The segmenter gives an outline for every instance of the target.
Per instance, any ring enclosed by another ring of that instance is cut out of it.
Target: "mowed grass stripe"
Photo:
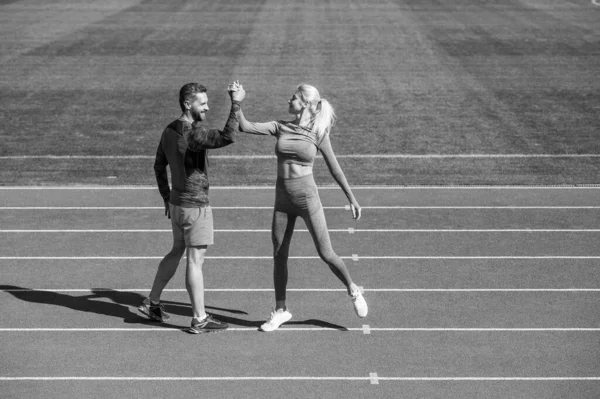
[[[165,4],[143,1],[86,27],[83,31],[63,37],[57,41],[37,48],[26,54],[32,56],[133,56],[142,55],[160,57],[184,55],[236,57],[242,48],[251,28],[254,14],[262,7],[263,1],[235,1],[229,0],[216,2],[183,0]]]
[[[338,154],[562,154],[599,153],[594,127],[598,125],[596,80],[592,72],[597,62],[595,42],[580,39],[591,32],[586,8],[569,7],[564,17],[524,2],[464,4],[442,0],[426,4],[412,0],[361,2],[332,1],[196,2],[182,0],[170,5],[147,2],[101,20],[17,58],[7,67],[0,102],[12,117],[23,120],[21,135],[5,134],[6,152],[29,151],[22,155],[73,154],[107,155],[108,148],[123,155],[153,155],[160,130],[179,112],[174,93],[183,82],[196,78],[208,83],[212,104],[210,124],[222,125],[229,104],[223,89],[230,79],[240,78],[250,93],[244,107],[251,120],[285,119],[288,99],[296,84],[305,81],[316,84],[338,110],[339,122],[331,136]],[[454,160],[409,159],[401,163],[392,157],[385,164],[369,158],[348,159],[342,163],[352,184],[416,184],[592,183],[600,170],[599,161],[578,159],[492,160],[483,163],[461,158]],[[29,161],[1,163],[2,182],[73,182],[72,170],[80,170],[77,181],[99,184],[111,179],[119,183],[152,182],[153,176],[146,161],[132,163],[106,162],[43,164]],[[228,179],[228,184],[273,182],[274,164],[248,165],[245,159],[214,165],[214,179]],[[242,137],[239,143],[222,150],[226,155],[272,155],[270,138]],[[32,87],[42,87],[44,101],[26,96]],[[318,163],[318,178],[330,178],[323,163]],[[361,93],[355,101],[356,91],[354,82],[360,82]],[[45,135],[35,135],[39,126],[45,126]],[[530,46],[543,49],[531,55]],[[189,37],[197,39],[185,45]]]
[[[0,97],[4,109],[17,119],[26,107],[32,119],[20,128],[26,131],[44,124],[45,134],[35,141],[44,147],[43,151],[67,155],[82,151],[91,155],[105,152],[109,141],[111,148],[127,155],[133,151],[144,154],[154,154],[162,129],[180,114],[177,95],[180,87],[189,81],[199,81],[208,87],[211,107],[209,122],[222,128],[229,108],[229,101],[225,89],[237,57],[243,52],[251,31],[255,14],[261,9],[262,1],[222,2],[200,1],[179,1],[168,5],[151,2],[133,3],[131,7],[97,21],[32,50],[17,59],[7,72],[11,82],[3,82],[7,89]],[[33,141],[24,134],[21,146],[7,135],[5,150],[11,154],[23,146],[33,149]],[[44,93],[44,100],[31,99],[25,106],[24,96],[33,86]]]
[[[6,46],[0,57],[0,64],[7,66],[12,63],[19,63],[18,57],[41,46],[45,45],[86,27],[122,11],[140,2],[140,0],[107,1],[99,3],[91,0],[86,1],[70,2],[54,2],[50,3],[41,1],[37,4],[33,2],[26,2],[15,0],[5,0],[0,3],[2,7],[4,29],[12,34],[3,36],[2,43]]]

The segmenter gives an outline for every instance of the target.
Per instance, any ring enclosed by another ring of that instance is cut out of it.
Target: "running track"
[[[223,333],[189,336],[179,329],[189,323],[190,312],[181,268],[164,295],[172,324],[161,326],[147,322],[135,314],[135,307],[147,293],[159,259],[169,248],[170,233],[156,189],[148,187],[22,187],[0,187],[0,262],[3,308],[1,324],[0,391],[4,397],[178,397],[191,396],[261,397],[596,398],[600,387],[600,276],[597,270],[600,259],[599,187],[356,187],[354,192],[364,208],[362,221],[354,224],[340,188],[320,188],[335,250],[345,259],[355,281],[364,287],[371,314],[365,319],[357,319],[338,281],[318,259],[303,222],[299,221],[291,249],[289,302],[294,319],[271,335],[256,331],[273,305],[269,232],[273,191],[272,187],[213,188],[211,193],[217,232],[205,266],[208,309],[229,322],[233,328]]]

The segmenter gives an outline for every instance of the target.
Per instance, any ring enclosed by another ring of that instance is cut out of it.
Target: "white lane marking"
[[[85,207],[53,206],[44,207],[28,206],[19,207],[15,206],[16,207],[0,207],[0,210],[164,210],[164,207],[143,207],[121,206],[91,206]],[[273,206],[210,206],[214,210],[272,210]],[[324,209],[345,209],[345,206],[323,206]]]
[[[533,228],[517,229],[512,228],[506,229],[362,229],[346,228],[344,229],[329,229],[329,233],[346,233],[353,234],[357,232],[375,233],[495,233],[516,232],[537,233],[590,232],[600,232],[600,229],[531,229]],[[172,229],[1,229],[0,233],[171,233]],[[271,229],[215,229],[214,233],[271,233]],[[295,232],[310,232],[306,229],[296,229]]]
[[[352,190],[473,190],[548,190],[591,190],[600,189],[600,184],[578,184],[576,185],[520,185],[516,186],[504,185],[445,185],[441,186],[437,185],[414,185],[400,186],[396,185],[352,186]],[[96,190],[157,190],[156,186],[96,185],[94,186],[0,186],[0,190],[87,190],[91,191]],[[275,186],[211,186],[210,190],[274,190]],[[339,186],[335,185],[329,185],[325,186],[318,186],[319,190],[324,190],[328,189],[339,190]]]
[[[508,205],[506,206],[362,206],[361,209],[426,209],[461,209],[470,210],[479,209],[483,210],[498,209],[517,210],[522,209],[571,209],[600,209],[600,206],[512,206]],[[351,209],[349,207],[343,207],[347,210]]]
[[[574,153],[556,154],[526,154],[522,153],[504,154],[474,153],[472,154],[336,154],[336,158],[347,159],[450,159],[455,158],[478,159],[487,159],[504,158],[508,159],[517,158],[593,158],[600,157],[600,154],[593,153],[579,154]],[[8,156],[0,156],[0,160],[21,160],[38,159],[75,160],[108,159],[123,160],[134,159],[155,160],[155,155],[10,155]],[[239,160],[258,159],[276,159],[276,156],[271,154],[257,154],[253,155],[210,155],[211,159]],[[316,158],[322,158],[321,154]]]
[[[42,206],[25,206],[21,207],[17,206],[10,207],[0,207],[0,210],[164,210],[164,207],[134,207],[102,206],[77,207],[73,207],[65,206],[63,207],[51,206],[46,207]]]
[[[361,255],[359,259],[378,260],[537,260],[551,260],[555,259],[572,260],[591,260],[600,259],[600,256],[557,256],[553,255],[529,256],[365,256]],[[164,256],[0,256],[0,260],[158,260],[164,258]],[[236,260],[257,259],[272,260],[272,256],[208,256],[204,259],[221,260]],[[289,259],[320,259],[320,256],[289,256]],[[350,259],[358,261],[358,255],[355,254],[351,256],[339,256],[343,259]]]
[[[377,373],[373,372],[372,371],[369,375],[370,383],[373,385],[378,385],[379,383],[379,381]]]
[[[160,376],[136,377],[100,376],[89,377],[81,376],[63,376],[59,377],[41,376],[17,377],[6,377],[0,376],[0,381],[248,381],[252,380],[269,381],[366,381],[372,381],[372,377],[307,376],[241,376],[237,377],[233,376],[211,377],[164,377]],[[488,381],[599,381],[600,377],[593,376],[589,377],[579,377],[575,376],[563,377],[559,376],[549,377],[386,377],[378,376],[377,381],[447,381],[462,382],[475,381],[479,382]]]
[[[369,332],[475,332],[479,333],[508,332],[600,332],[600,328],[445,328],[441,327],[421,328],[385,328],[369,327]],[[154,327],[146,328],[142,327],[136,328],[41,328],[0,328],[0,332],[30,332],[34,333],[39,332],[179,332],[188,327],[176,328],[166,328]],[[276,331],[281,332],[360,332],[364,334],[364,327],[354,328],[310,327],[302,328],[282,327]],[[258,330],[258,327],[248,327],[244,328],[228,328],[225,332],[254,332]]]
[[[147,377],[88,377],[66,376],[68,377],[0,377],[0,381],[237,381],[260,380],[266,381],[299,380],[347,380],[352,381],[365,380],[369,381],[369,377],[319,377],[303,376],[299,377],[289,376],[276,377],[264,376],[251,376],[229,377],[161,377],[159,376]]]
[[[538,229],[530,228],[520,229],[509,228],[505,229],[353,229],[354,232],[413,232],[443,233],[449,232],[454,233],[471,233],[475,232],[480,233],[492,233],[515,232],[526,232],[530,233],[537,232],[600,232],[600,229]],[[331,229],[328,231],[339,232],[349,231],[344,229]]]
[[[59,206],[50,206],[46,207],[42,206],[30,206],[18,207],[0,207],[0,210],[164,210],[164,207],[144,207],[122,206],[83,206],[79,207]],[[260,210],[264,209],[267,210],[272,210],[273,206],[210,206],[213,210],[217,209],[226,210],[234,210],[238,209],[243,210],[253,209]],[[341,206],[337,207],[331,207],[323,206],[324,209],[345,209]]]
[[[600,0],[591,0],[592,4],[597,5],[595,6],[600,6]]]
[[[377,288],[365,289],[361,287],[361,292],[431,292],[600,292],[600,288]],[[83,289],[74,288],[70,289],[32,288],[9,288],[0,290],[6,292],[67,292],[71,293],[108,292],[150,292],[149,288],[113,289],[106,288],[92,289],[87,288]],[[205,291],[210,292],[272,292],[274,288],[206,288]],[[346,292],[346,289],[314,288],[288,288],[287,291],[294,292]],[[164,289],[163,292],[176,292],[187,293],[187,290],[182,288],[178,289]]]
[[[600,209],[600,206],[362,206],[361,209],[386,210],[405,210],[420,209],[469,210],[489,210],[496,209],[519,210],[546,210],[596,209]],[[6,206],[0,208],[0,210],[164,210],[164,207],[144,207],[122,206],[82,206],[78,207],[62,206]],[[273,206],[212,206],[212,210],[272,210]],[[350,206],[323,206],[323,209],[339,209],[350,210]]]
[[[596,381],[600,380],[600,377],[379,377],[378,380],[395,381]]]
[[[0,230],[0,233],[172,233],[171,229],[36,229],[29,230],[25,229],[16,229],[12,230],[9,229],[5,230]],[[215,229],[214,232],[250,232],[255,233],[259,232],[264,233],[271,231],[268,229],[236,230],[219,230]],[[298,231],[302,231],[309,232],[305,229],[303,230],[295,230]]]
[[[323,381],[372,381],[372,377],[321,377],[303,376],[299,377],[291,376],[272,377],[268,376],[219,377],[162,377],[158,376],[146,377],[92,377],[65,376],[61,377],[0,377],[0,381],[247,381],[251,380],[272,381],[312,381],[316,380]],[[479,382],[490,381],[599,381],[600,377],[384,377],[378,376],[376,381],[401,381],[405,382],[414,381],[449,381],[460,382],[475,381]]]

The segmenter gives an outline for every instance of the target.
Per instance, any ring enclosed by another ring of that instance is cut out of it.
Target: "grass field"
[[[451,0],[293,1],[147,1],[21,1],[1,1],[0,111],[2,116],[0,160],[1,184],[153,184],[152,159],[162,128],[179,115],[177,93],[182,84],[196,80],[209,87],[209,127],[222,127],[228,111],[227,83],[238,78],[248,91],[244,109],[250,120],[261,121],[286,118],[287,100],[298,83],[311,82],[335,105],[339,119],[332,135],[333,144],[351,184],[597,184],[600,167],[600,81],[597,76],[600,59],[600,35],[597,28],[600,8],[585,0],[518,0],[484,1]],[[274,177],[273,140],[240,134],[238,144],[214,152],[211,173],[213,185],[272,184]],[[320,184],[333,183],[323,162],[317,163],[316,175]]]

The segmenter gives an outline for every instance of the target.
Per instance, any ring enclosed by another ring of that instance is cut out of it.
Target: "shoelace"
[[[271,313],[270,317],[267,321],[266,323],[268,324],[273,322],[275,317],[276,317],[277,313],[277,312],[274,308]],[[283,311],[287,311],[287,309]]]
[[[276,312],[274,311],[272,311],[270,315],[270,317],[267,322],[267,324],[271,323],[274,319],[276,315]]]
[[[210,321],[209,318],[209,316],[207,316],[207,317],[200,321],[196,322],[195,319],[192,323],[192,326],[197,327],[205,325]]]
[[[160,304],[159,302],[158,307],[160,310],[160,311],[164,313],[165,312],[164,307],[164,306],[161,302]],[[155,307],[156,306],[151,304],[153,303],[149,303],[148,305],[148,309]]]

